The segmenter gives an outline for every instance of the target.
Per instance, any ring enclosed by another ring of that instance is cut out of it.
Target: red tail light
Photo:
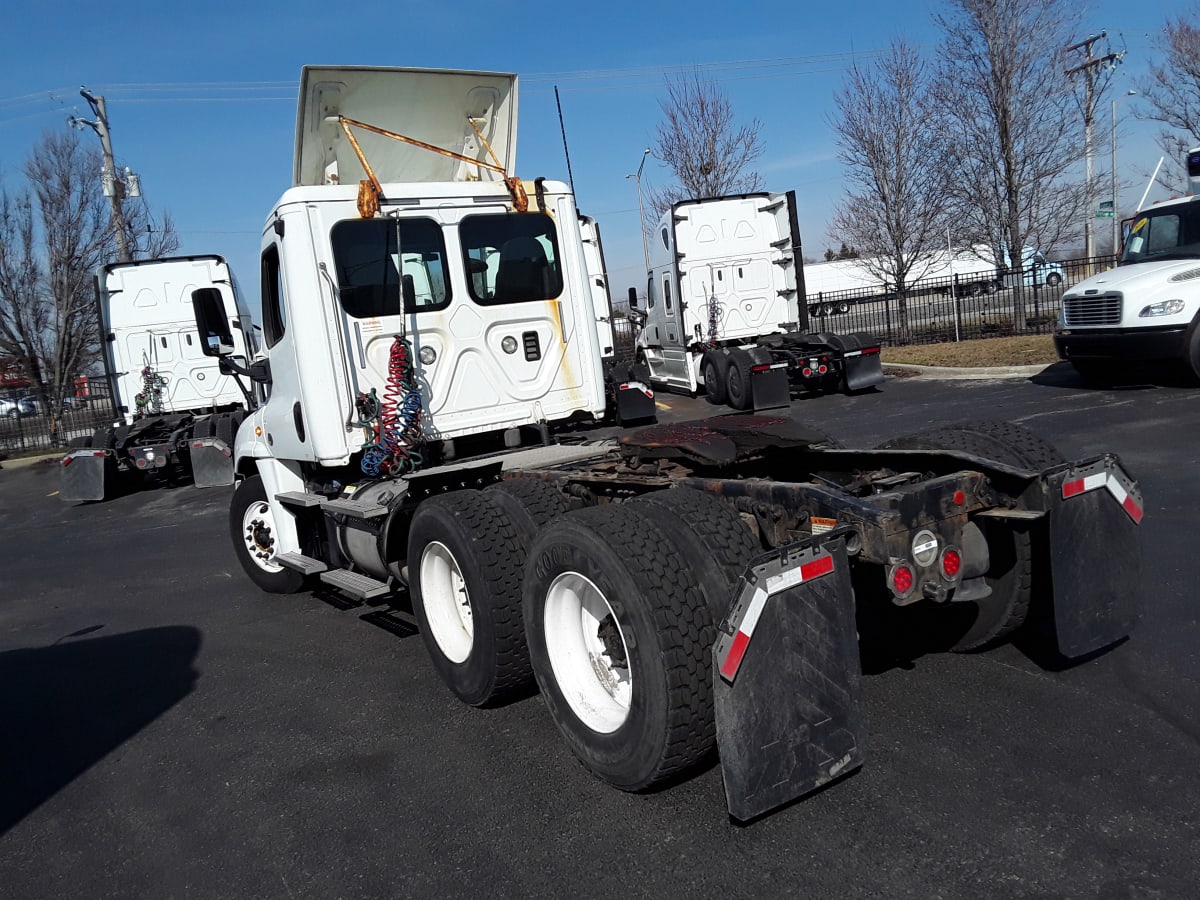
[[[953,579],[957,577],[961,569],[961,556],[957,550],[951,549],[946,549],[942,556],[942,571],[948,579]]]
[[[895,566],[890,577],[890,585],[893,593],[902,598],[908,595],[913,589],[915,578],[912,568],[906,563],[900,563]]]

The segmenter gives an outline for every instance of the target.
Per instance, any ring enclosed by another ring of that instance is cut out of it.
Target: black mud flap
[[[194,439],[189,442],[191,464],[194,482],[197,487],[210,487],[230,485],[234,480],[234,469],[231,448],[219,438],[206,437]]]
[[[777,363],[756,365],[752,367],[750,380],[751,394],[754,411],[788,406],[791,400],[789,379],[787,371],[787,363]]]
[[[616,417],[618,424],[624,424],[632,422],[657,422],[657,412],[653,392],[650,388],[639,382],[625,382],[613,385],[615,397]]]
[[[718,743],[729,814],[744,822],[804,795],[861,766],[863,753],[860,687],[861,673],[854,608],[843,529],[785,547],[754,560],[739,582],[736,600],[720,629],[714,649],[715,703]]]
[[[1049,533],[1055,629],[1059,651],[1069,659],[1101,649],[1128,635],[1140,618],[1141,544],[1138,526],[1143,519],[1143,500],[1135,481],[1121,467],[1115,456],[1106,456],[1050,475],[1044,481],[1050,526]]]
[[[62,461],[62,477],[59,495],[62,500],[69,502],[98,501],[104,498],[106,477],[109,466],[108,456],[104,450],[80,449],[67,454]]]
[[[842,357],[845,377],[845,389],[849,392],[855,392],[883,384],[884,380],[879,347],[847,350]]]

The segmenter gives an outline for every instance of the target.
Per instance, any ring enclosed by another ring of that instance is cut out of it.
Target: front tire
[[[235,490],[230,509],[229,523],[231,537],[240,563],[249,577],[264,591],[281,594],[296,593],[305,587],[305,578],[301,573],[284,567],[274,560],[277,553],[277,528],[261,477],[257,475],[243,480]]]
[[[527,553],[521,531],[495,497],[479,491],[462,490],[430,498],[419,504],[411,522],[408,546],[409,586],[413,607],[427,651],[438,674],[456,696],[469,705],[480,706],[497,701],[526,687],[532,678],[521,613],[521,575]]]
[[[534,672],[553,720],[577,759],[600,779],[624,791],[645,790],[688,771],[710,754],[715,746],[711,654],[715,634],[708,605],[691,570],[667,533],[633,504],[589,508],[566,515],[541,532],[531,548],[526,572],[523,604]]]

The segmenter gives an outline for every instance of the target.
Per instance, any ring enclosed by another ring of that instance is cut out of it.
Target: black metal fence
[[[72,438],[90,435],[98,428],[113,423],[114,413],[108,385],[104,382],[90,381],[85,395],[82,391],[68,396],[57,416],[48,416],[41,400],[28,392],[15,391],[1,398],[7,402],[3,404],[3,413],[0,417],[0,454],[65,448]]]
[[[810,332],[869,332],[887,345],[930,344],[1022,334],[1050,333],[1057,319],[1064,290],[1076,282],[1110,268],[1116,259],[1111,255],[1055,262],[1006,273],[990,272],[917,281],[908,286],[902,295],[890,291],[864,295],[860,290],[809,294],[807,299]],[[636,329],[628,318],[613,318],[617,358],[631,362],[635,352]]]

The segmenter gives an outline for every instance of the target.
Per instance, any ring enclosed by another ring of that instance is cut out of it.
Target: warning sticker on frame
[[[837,520],[832,518],[816,517],[811,517],[811,531],[814,536],[828,532],[837,527]]]

